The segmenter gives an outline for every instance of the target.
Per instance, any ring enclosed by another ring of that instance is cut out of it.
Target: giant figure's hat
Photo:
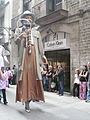
[[[28,15],[32,17],[32,18],[34,22],[34,14],[30,11],[27,10],[22,14],[21,18],[23,18]]]

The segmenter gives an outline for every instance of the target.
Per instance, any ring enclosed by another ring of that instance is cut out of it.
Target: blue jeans
[[[45,91],[47,91],[46,82],[46,76],[42,76],[43,87]]]
[[[87,82],[87,101],[90,101],[90,82]]]
[[[64,93],[64,81],[59,81],[59,94],[63,95]]]

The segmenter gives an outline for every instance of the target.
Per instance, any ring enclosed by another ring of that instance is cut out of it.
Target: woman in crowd
[[[57,92],[58,91],[58,87],[57,74],[58,66],[54,66],[53,69],[53,73],[52,77],[54,78],[52,78],[51,87],[53,92]]]
[[[8,79],[8,84],[9,82],[8,86],[9,88],[9,84],[12,85],[12,80],[13,76],[12,73],[9,66],[8,68],[7,66],[6,70]]]
[[[12,73],[12,77],[13,75],[12,80],[12,85],[16,85],[16,81],[17,73],[17,69],[15,65],[13,65],[13,67],[11,71]]]
[[[48,68],[47,74],[46,75],[47,81],[47,85],[48,91],[51,91],[51,86],[52,76],[53,72],[51,64]]]
[[[8,81],[6,72],[4,71],[4,67],[1,67],[0,72],[0,90],[2,93],[3,97],[3,101],[5,105],[8,103],[6,97],[6,88],[8,85]],[[1,100],[1,94],[0,96],[0,102]]]
[[[76,69],[75,72],[75,77],[73,89],[73,97],[78,97],[79,99],[79,83],[80,85],[79,76],[80,72],[79,69]]]
[[[86,94],[87,80],[87,76],[88,72],[86,67],[84,66],[83,66],[79,75],[80,77],[80,95],[79,96],[81,100],[85,100],[86,98]]]

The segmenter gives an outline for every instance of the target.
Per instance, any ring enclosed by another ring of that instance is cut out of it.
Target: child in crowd
[[[0,72],[0,92],[2,92],[3,97],[3,101],[5,105],[7,104],[6,95],[6,88],[8,85],[8,80],[6,76],[6,73],[4,71],[4,67],[1,67]],[[0,102],[1,100],[1,93],[0,95]]]
[[[79,76],[80,72],[79,69],[76,69],[75,72],[75,77],[73,89],[73,97],[78,97],[79,99],[79,83],[80,85]]]

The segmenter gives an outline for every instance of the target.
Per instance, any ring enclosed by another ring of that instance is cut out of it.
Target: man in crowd
[[[12,79],[12,85],[16,85],[16,81],[17,71],[16,65],[13,65],[13,67],[11,71],[12,71],[13,78]]]
[[[88,68],[88,73],[87,80],[88,78],[87,87],[87,97],[86,102],[90,102],[90,63],[89,61],[87,66]]]
[[[59,65],[58,68],[58,79],[59,89],[58,87],[59,91],[59,95],[63,96],[64,92],[64,81],[65,77],[64,79],[65,75],[62,65]]]

